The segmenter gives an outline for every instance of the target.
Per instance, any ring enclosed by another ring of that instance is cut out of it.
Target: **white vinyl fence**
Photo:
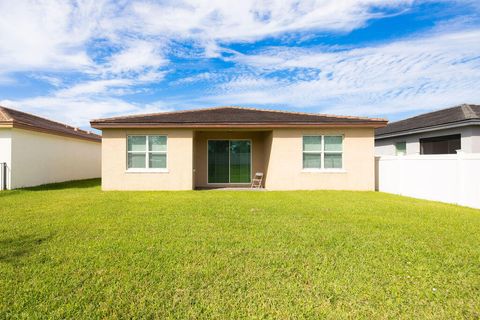
[[[480,153],[460,153],[453,155],[418,155],[396,156],[386,156],[376,157],[376,189],[379,191],[403,195],[423,199],[439,201],[477,208],[480,208]]]

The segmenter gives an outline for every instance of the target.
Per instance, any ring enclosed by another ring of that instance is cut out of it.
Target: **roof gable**
[[[453,107],[423,114],[388,124],[387,126],[376,130],[376,136],[404,134],[408,134],[409,131],[444,125],[470,122],[478,120],[480,121],[480,105],[463,104],[463,105]]]
[[[189,127],[204,126],[241,127],[239,126],[268,125],[277,126],[290,124],[303,125],[326,125],[333,124],[356,125],[375,125],[382,126],[386,124],[386,120],[356,117],[340,116],[279,111],[237,107],[217,107],[183,111],[139,115],[101,119],[91,121],[92,126],[96,128],[117,127],[128,127],[137,126],[141,127],[150,126],[178,126]]]
[[[0,106],[0,125],[6,125],[23,129],[53,134],[66,136],[100,142],[102,137],[99,135],[86,131],[61,123],[57,122],[27,113],[12,109]]]

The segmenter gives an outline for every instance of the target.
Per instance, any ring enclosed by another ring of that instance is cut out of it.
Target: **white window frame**
[[[322,135],[309,134],[302,136],[302,162],[301,164],[303,172],[346,172],[344,164],[344,135],[340,134]],[[303,168],[303,156],[305,153],[310,154],[320,154],[321,158],[321,164],[320,168]],[[321,151],[307,151],[303,150],[304,142],[305,137],[321,137]],[[325,151],[325,137],[342,137],[342,147],[341,151]],[[325,154],[342,154],[342,161],[341,168],[325,168]]]
[[[148,135],[144,134],[133,134],[135,135],[128,134],[126,141],[126,172],[155,172],[164,173],[168,172],[168,136],[163,134],[152,134]],[[129,137],[135,137],[133,136],[140,137],[146,137],[145,151],[128,151],[128,141]],[[128,154],[145,154],[145,168],[128,168]],[[149,139],[154,136],[155,137],[159,136],[161,137],[165,137],[166,141],[166,151],[149,151]],[[149,168],[150,158],[150,153],[157,154],[165,154],[166,160],[166,168]]]

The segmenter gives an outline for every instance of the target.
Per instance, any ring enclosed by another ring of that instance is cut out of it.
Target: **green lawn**
[[[480,318],[480,211],[461,207],[372,192],[309,191],[293,192],[203,191],[177,192],[101,192],[97,179],[24,190],[0,192],[0,318],[176,318],[180,319],[275,318],[286,319],[317,318],[417,318]]]

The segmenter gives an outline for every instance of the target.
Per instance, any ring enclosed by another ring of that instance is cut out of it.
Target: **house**
[[[254,174],[258,172],[264,173],[263,187],[272,190],[319,189],[374,190],[374,129],[385,126],[387,120],[365,118],[264,110],[238,107],[218,107],[212,108],[100,119],[91,121],[92,127],[102,130],[102,189],[107,190],[189,190],[199,188],[232,187],[249,187]]]
[[[389,124],[385,127],[376,129],[375,138],[375,151],[376,155],[436,154],[454,154],[460,151],[467,153],[480,153],[480,105],[463,104],[458,106],[424,114]]]
[[[101,136],[30,114],[0,106],[0,189],[11,189],[72,180],[100,177],[101,161]]]

